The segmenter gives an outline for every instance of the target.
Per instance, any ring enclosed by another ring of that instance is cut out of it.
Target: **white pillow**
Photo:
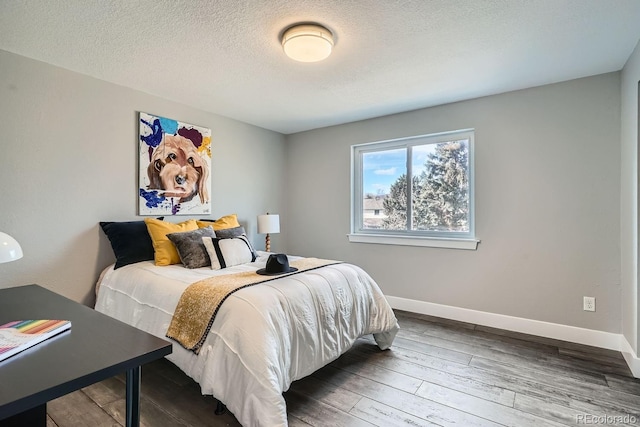
[[[211,260],[211,268],[217,270],[245,263],[254,262],[256,259],[253,249],[245,234],[237,237],[224,239],[208,237],[203,237],[202,241]]]

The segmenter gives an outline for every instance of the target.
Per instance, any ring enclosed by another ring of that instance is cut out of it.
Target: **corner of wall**
[[[621,137],[620,208],[621,284],[622,298],[621,302],[622,320],[622,332],[627,350],[625,357],[629,354],[633,356],[630,360],[637,361],[638,345],[640,339],[638,327],[638,309],[640,305],[638,291],[638,202],[638,137],[640,124],[638,118],[639,111],[640,47],[640,41],[622,69],[621,78]]]

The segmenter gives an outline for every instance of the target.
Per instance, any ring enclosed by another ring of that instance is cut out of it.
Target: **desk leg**
[[[37,426],[42,427],[46,427],[47,423],[46,402],[29,410],[0,421],[0,427],[24,427],[26,426],[33,427]]]
[[[140,419],[140,413],[139,409],[140,405],[140,389],[141,369],[139,366],[126,371],[126,427],[139,427]]]

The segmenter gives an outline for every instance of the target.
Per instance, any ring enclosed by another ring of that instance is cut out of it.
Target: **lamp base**
[[[265,247],[266,252],[270,252],[271,251],[270,244],[270,236],[267,232],[266,236]]]

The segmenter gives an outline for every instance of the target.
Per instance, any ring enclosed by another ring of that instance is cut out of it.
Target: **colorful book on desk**
[[[67,320],[22,320],[18,321],[13,321],[0,326],[0,361],[5,359],[48,339],[66,330],[70,329],[72,323]]]

